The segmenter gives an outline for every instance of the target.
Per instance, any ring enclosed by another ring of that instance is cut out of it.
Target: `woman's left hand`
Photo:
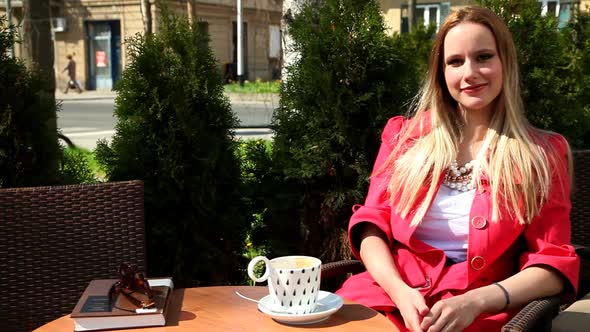
[[[461,331],[469,326],[481,312],[479,305],[468,295],[465,294],[441,300],[434,304],[427,315],[422,319],[421,328],[427,332],[450,332]]]

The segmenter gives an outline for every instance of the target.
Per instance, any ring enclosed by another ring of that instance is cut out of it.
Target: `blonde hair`
[[[486,174],[490,183],[492,202],[492,221],[496,222],[505,215],[516,217],[521,224],[528,224],[539,212],[548,195],[551,182],[551,167],[555,151],[545,138],[546,134],[530,125],[524,115],[524,109],[520,91],[520,82],[516,51],[510,31],[498,16],[486,8],[474,6],[459,9],[449,15],[442,25],[434,43],[430,56],[429,72],[413,107],[414,117],[399,135],[399,141],[381,170],[391,174],[387,190],[391,204],[402,217],[411,217],[411,226],[418,225],[426,213],[447,167],[456,158],[461,135],[461,119],[457,103],[450,94],[445,83],[443,60],[444,41],[449,30],[463,22],[477,23],[487,27],[494,35],[504,77],[501,91],[495,102],[495,109],[482,145],[489,148],[488,158],[481,158],[479,167],[474,174],[477,188],[482,186],[481,174]],[[411,137],[416,132],[422,132],[420,137]],[[423,131],[418,126],[426,126],[431,128]],[[430,114],[429,120],[422,115]]]

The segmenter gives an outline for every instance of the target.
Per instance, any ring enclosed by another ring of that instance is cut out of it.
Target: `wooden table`
[[[219,286],[217,287],[204,287],[184,289],[178,289],[174,291],[169,314],[167,318],[167,326],[119,330],[126,332],[163,332],[196,331],[274,331],[294,331],[298,330],[327,332],[332,331],[377,331],[398,332],[396,328],[386,317],[371,309],[345,299],[343,307],[326,320],[315,324],[295,326],[285,325],[275,321],[258,310],[256,303],[239,298],[234,291],[238,291],[249,298],[259,299],[268,294],[268,289],[264,286],[253,287],[249,286]],[[38,328],[33,332],[72,332],[74,325],[73,320],[67,315]]]

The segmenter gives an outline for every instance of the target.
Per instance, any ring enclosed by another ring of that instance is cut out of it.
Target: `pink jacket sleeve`
[[[387,159],[397,143],[399,134],[405,122],[404,116],[397,116],[390,119],[386,125],[382,133],[382,142],[372,172],[369,189],[364,205],[356,205],[355,210],[350,220],[348,233],[352,251],[355,257],[360,260],[360,235],[361,229],[360,224],[367,222],[372,223],[381,229],[386,235],[390,245],[392,241],[392,236],[390,224],[390,217],[391,209],[387,194],[388,176],[379,171],[381,167]]]
[[[566,287],[566,297],[573,297],[577,291],[580,263],[579,258],[576,254],[574,248],[570,245],[571,227],[569,215],[571,207],[570,194],[570,179],[568,173],[568,148],[567,141],[561,135],[553,135],[549,139],[557,155],[549,158],[552,165],[552,181],[548,198],[539,214],[525,230],[524,235],[528,249],[520,257],[520,270],[535,265],[544,265],[552,267],[563,275]]]

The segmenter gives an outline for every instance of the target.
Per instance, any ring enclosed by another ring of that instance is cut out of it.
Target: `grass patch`
[[[225,85],[224,88],[226,93],[238,93],[249,94],[272,93],[279,93],[280,85],[280,81],[273,81],[263,82],[258,80],[254,82],[246,81],[245,80],[243,88],[238,82],[233,82]]]

